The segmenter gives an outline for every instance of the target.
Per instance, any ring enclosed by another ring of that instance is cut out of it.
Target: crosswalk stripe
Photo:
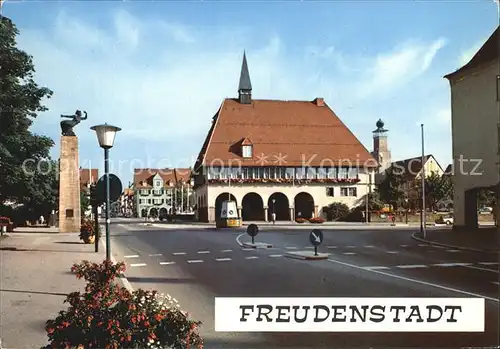
[[[470,263],[442,263],[438,264],[433,264],[434,266],[445,267],[462,266],[467,266],[472,264]]]
[[[145,263],[138,263],[136,264],[130,264],[131,267],[140,267],[148,265]]]
[[[288,247],[285,247],[285,249],[291,249],[289,250],[293,249],[297,249],[297,247],[290,246],[286,246]]]
[[[176,263],[174,262],[161,262],[158,264],[163,265],[171,265]]]
[[[173,253],[171,254],[173,255],[186,255],[186,252],[175,252]]]
[[[220,262],[223,261],[230,261],[233,259],[229,258],[216,258],[215,260]]]
[[[220,252],[225,253],[232,252],[232,250],[230,249],[225,249],[227,250],[223,250]]]
[[[446,250],[446,252],[454,253],[459,252],[463,252],[460,250]]]
[[[191,263],[189,264],[194,263],[201,263],[204,261],[202,260],[188,260],[187,263]]]
[[[396,268],[406,269],[419,268],[427,268],[427,266],[425,265],[398,265],[400,266],[396,266]]]
[[[386,251],[386,253],[391,254],[396,254],[399,252],[395,251]]]
[[[346,255],[354,255],[357,253],[351,252],[346,252],[342,254]]]
[[[138,255],[125,255],[124,258],[137,258],[140,256]]]
[[[390,269],[389,267],[383,266],[370,266],[366,267],[362,267],[363,269],[372,270],[377,270]]]
[[[500,283],[498,282],[492,282],[493,284],[500,285]]]
[[[374,248],[374,246],[372,245],[367,245],[363,247],[367,248]]]
[[[477,264],[486,265],[497,265],[500,263],[496,262],[480,262]]]
[[[270,258],[276,258],[281,257],[284,255],[277,254],[275,255],[269,255]]]
[[[207,250],[203,250],[205,251],[199,251],[196,253],[201,254],[208,254],[211,252]]]
[[[260,257],[256,256],[248,256],[244,258],[248,260],[253,259],[257,259]]]

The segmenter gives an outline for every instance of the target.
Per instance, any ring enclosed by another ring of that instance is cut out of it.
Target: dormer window
[[[249,139],[247,138],[245,138],[242,142],[242,157],[245,158],[252,158],[253,156],[253,145]]]

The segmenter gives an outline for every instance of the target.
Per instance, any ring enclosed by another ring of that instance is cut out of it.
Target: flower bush
[[[306,218],[304,218],[298,217],[300,218],[296,218],[295,221],[298,223],[304,223],[308,221]]]
[[[65,311],[61,311],[55,320],[47,320],[46,327],[49,343],[44,349],[53,348],[79,349],[98,348],[114,349],[121,348],[165,348],[186,349],[203,348],[203,342],[197,331],[198,326],[202,324],[189,318],[187,313],[181,310],[176,300],[169,296],[162,295],[155,291],[146,291],[141,289],[131,292],[118,286],[114,279],[126,270],[124,263],[114,263],[106,261],[100,264],[84,261],[75,265],[70,269],[76,274],[77,278],[84,278],[87,282],[84,293],[76,292],[70,293],[65,301],[71,306]]]
[[[303,179],[281,178],[248,178],[244,179],[240,178],[232,178],[230,179],[209,179],[208,182],[210,184],[229,184],[227,183],[236,184],[256,183],[289,184],[301,185],[305,184],[318,183],[343,184],[354,184],[360,182],[360,179],[356,178],[335,178]]]
[[[326,222],[324,221],[326,220],[321,217],[312,217],[314,218],[310,218],[309,221],[311,223],[315,223],[320,224]]]
[[[81,223],[80,233],[79,238],[82,240],[86,241],[90,239],[91,237],[95,236],[95,229],[94,224],[92,221],[84,219]]]

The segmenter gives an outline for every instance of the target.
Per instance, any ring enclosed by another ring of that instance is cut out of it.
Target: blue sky
[[[111,153],[111,170],[120,177],[125,186],[131,178],[134,167],[181,167],[193,164],[213,117],[223,98],[236,96],[242,53],[246,50],[255,98],[311,100],[321,96],[368,149],[372,149],[372,131],[378,118],[382,118],[390,131],[389,140],[393,161],[420,155],[420,124],[425,123],[426,153],[433,153],[444,168],[451,160],[450,92],[448,82],[442,77],[466,63],[498,25],[497,13],[494,1],[302,1],[259,2],[245,1],[126,1],[5,1],[4,14],[12,18],[20,30],[19,45],[34,57],[38,82],[51,88],[55,95],[46,103],[50,110],[39,116],[33,130],[56,139],[53,157],[58,158],[59,126],[60,114],[71,114],[77,109],[87,110],[90,118],[78,126],[81,166],[102,168],[102,154],[90,125],[106,122],[122,127]]]

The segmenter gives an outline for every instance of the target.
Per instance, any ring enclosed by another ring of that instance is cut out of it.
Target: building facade
[[[128,187],[130,188],[125,188],[118,201],[119,201],[119,214],[126,217],[132,217],[134,214],[134,194],[133,187]]]
[[[353,208],[374,186],[374,172],[378,166],[377,162],[321,97],[311,101],[292,101],[253,99],[251,82],[246,58],[244,54],[238,91],[239,97],[224,99],[214,118],[195,165],[193,174],[196,197],[196,213],[200,221],[214,222],[219,215],[223,201],[230,199],[236,201],[240,217],[244,220],[269,220],[273,212],[278,220],[293,220],[298,217],[309,218],[323,215],[323,208],[334,202],[342,202]]]
[[[480,189],[490,188],[496,192],[498,202],[500,144],[499,140],[500,122],[500,67],[499,52],[500,30],[498,26],[492,35],[466,65],[444,77],[449,80],[451,92],[453,165],[454,200],[454,224],[456,228],[474,228],[478,226],[477,207],[477,195]],[[496,208],[498,215],[498,204]]]
[[[191,169],[151,169],[134,169],[133,195],[134,203],[134,212],[137,217],[157,217],[169,214],[184,214],[193,212],[194,198],[191,182]]]

